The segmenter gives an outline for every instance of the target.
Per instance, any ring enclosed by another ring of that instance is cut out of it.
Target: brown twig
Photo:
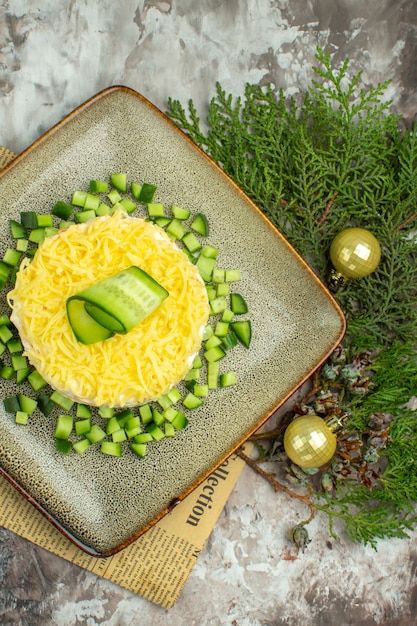
[[[327,217],[334,202],[338,194],[338,190],[335,190],[332,195],[332,196],[327,203],[325,209],[320,218],[318,222],[318,226],[321,227]]]
[[[402,229],[403,228],[415,219],[417,218],[417,213],[415,213],[409,217],[403,222],[395,228],[392,230],[392,234]]]
[[[310,511],[310,515],[308,519],[303,522],[303,524],[309,523],[313,518],[315,514],[315,508],[310,499],[310,494],[302,495],[293,491],[280,482],[270,473],[266,472],[259,466],[257,462],[245,454],[240,447],[236,452],[236,453],[245,463],[269,482],[273,487],[275,492],[282,491],[291,497],[300,501],[308,507]]]

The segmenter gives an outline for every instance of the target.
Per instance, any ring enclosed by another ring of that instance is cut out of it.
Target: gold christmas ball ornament
[[[380,261],[381,255],[381,248],[379,243],[375,236],[369,231],[362,228],[354,227],[343,230],[336,236],[331,245],[330,250],[330,259],[334,269],[331,272],[329,281],[330,287],[334,290],[344,286],[348,281],[365,277],[374,271],[377,267]]]
[[[316,415],[308,414],[296,418],[290,423],[285,432],[283,441],[285,452],[292,462],[302,468],[318,468],[330,461],[336,451],[337,441],[335,433],[342,428],[342,423],[339,419],[332,417],[324,419]]]

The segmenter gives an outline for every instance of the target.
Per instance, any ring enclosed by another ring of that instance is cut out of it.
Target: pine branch
[[[404,408],[417,389],[416,341],[417,309],[415,302],[417,290],[417,133],[415,128],[403,131],[384,96],[388,82],[362,90],[360,73],[351,76],[348,59],[335,70],[330,54],[317,48],[315,76],[301,103],[269,87],[246,85],[244,96],[234,99],[217,84],[217,96],[210,102],[206,133],[201,130],[199,117],[191,100],[187,112],[178,102],[170,100],[168,115],[233,178],[326,282],[329,271],[329,247],[336,234],[348,226],[360,226],[373,232],[381,244],[382,258],[377,270],[363,280],[350,282],[337,296],[347,315],[347,333],[342,353],[348,363],[340,364],[334,354],[323,367],[311,397],[301,403],[299,410],[323,415],[329,410],[349,415],[348,431],[341,438],[336,456],[330,467],[310,476],[293,467],[289,468],[289,480],[321,482],[312,496],[314,507],[327,513],[331,524],[337,518],[343,519],[350,538],[374,545],[379,537],[405,536],[415,523],[414,504],[417,500],[417,470],[415,456],[417,441],[417,412]],[[276,429],[267,440],[266,449],[258,438],[259,461],[287,462],[282,447],[283,429]],[[362,354],[372,354],[368,372],[362,361]],[[382,431],[374,425],[382,420]]]

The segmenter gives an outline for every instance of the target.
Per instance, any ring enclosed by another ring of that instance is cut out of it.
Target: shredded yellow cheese
[[[14,289],[8,293],[8,302],[12,309],[11,318],[18,330],[28,358],[46,381],[55,389],[79,402],[97,406],[128,407],[159,398],[184,377],[201,345],[203,329],[208,320],[209,310],[206,288],[196,268],[162,229],[150,222],[129,216],[121,209],[110,216],[98,217],[84,224],[76,224],[45,239],[39,247],[32,261],[24,260],[19,270]],[[68,321],[66,311],[66,299],[83,289],[132,265],[140,267],[167,289],[169,295],[155,311],[127,334],[117,334],[108,340],[84,346],[76,340]]]

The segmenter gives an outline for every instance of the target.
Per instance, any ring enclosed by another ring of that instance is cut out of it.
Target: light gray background
[[[226,91],[242,95],[245,83],[272,84],[290,94],[302,93],[311,80],[316,45],[330,51],[336,63],[350,57],[352,72],[363,71],[363,86],[392,79],[386,97],[393,100],[393,107],[409,125],[416,112],[417,55],[416,50],[417,3],[412,0],[183,0],[90,0],[0,1],[0,143],[18,153],[80,103],[107,86],[124,83],[140,92],[164,111],[169,95],[185,103],[192,97],[203,114],[219,80]],[[241,626],[384,625],[407,626],[417,623],[416,532],[410,541],[392,540],[379,542],[378,551],[351,544],[342,531],[337,542],[328,536],[326,519],[318,515],[311,527],[312,541],[305,554],[288,561],[288,527],[305,517],[305,510],[282,494],[274,494],[268,484],[246,468],[174,608],[168,612],[41,549],[4,530],[0,530],[0,624],[7,625],[51,626],[222,625]]]

